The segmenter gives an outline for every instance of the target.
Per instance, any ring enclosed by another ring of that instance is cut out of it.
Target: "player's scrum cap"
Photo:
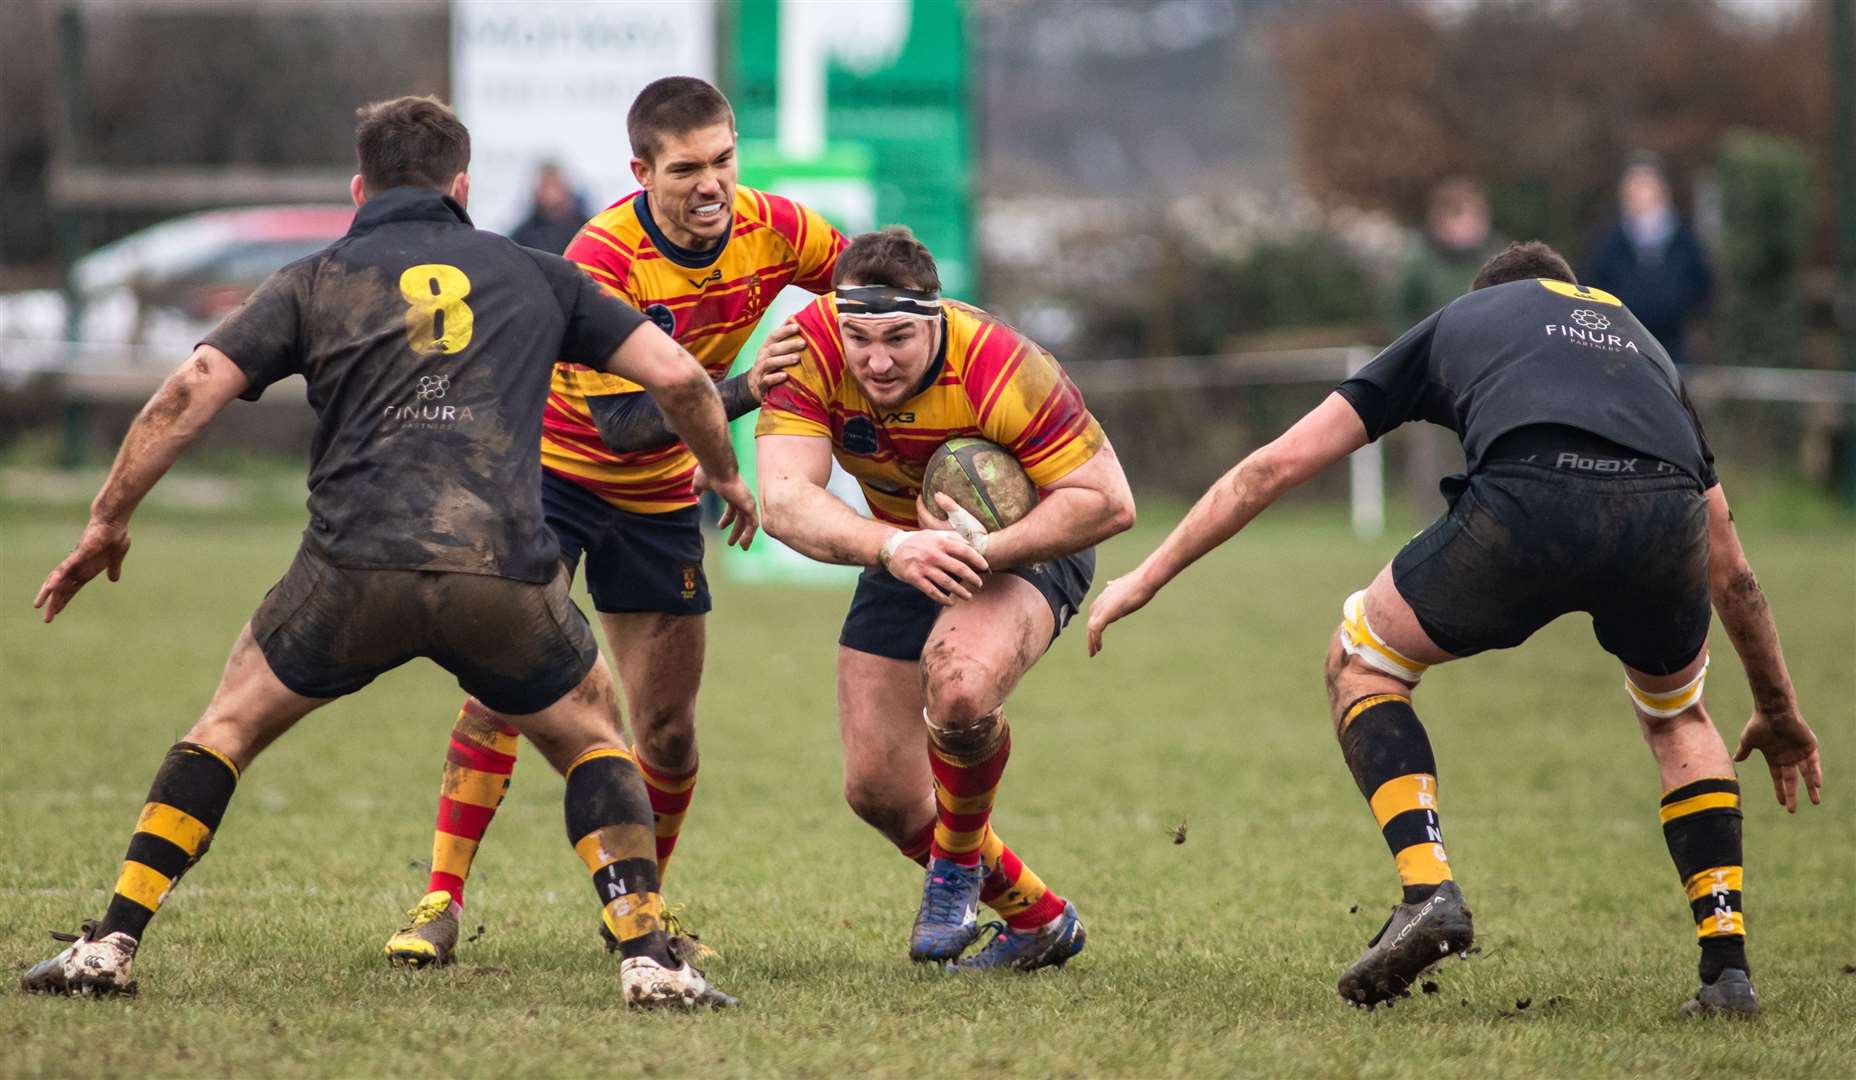
[[[937,293],[885,286],[856,286],[837,290],[835,294],[838,315],[862,318],[937,318],[941,310],[941,300]]]

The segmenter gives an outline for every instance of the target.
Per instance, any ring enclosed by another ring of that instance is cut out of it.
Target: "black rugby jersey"
[[[268,385],[295,373],[304,375],[318,422],[311,451],[308,541],[337,567],[468,572],[536,582],[552,579],[560,559],[555,538],[543,523],[537,447],[552,366],[562,360],[600,368],[645,317],[602,291],[569,262],[474,228],[461,205],[434,190],[403,186],[367,199],[342,240],[273,274],[202,342],[222,350],[251,380],[243,397],[255,401]]]
[[[1587,433],[1680,469],[1706,490],[1717,482],[1710,449],[1668,353],[1616,297],[1599,290],[1548,279],[1528,279],[1467,293],[1414,326],[1336,390],[1355,408],[1372,440],[1408,421],[1423,420],[1449,428],[1460,436],[1471,474],[1479,469],[1490,446],[1505,433],[1534,425],[1559,425]]]

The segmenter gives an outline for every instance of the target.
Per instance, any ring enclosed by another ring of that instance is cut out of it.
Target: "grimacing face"
[[[649,195],[651,214],[669,239],[680,246],[704,251],[717,245],[729,229],[738,177],[736,134],[730,122],[721,122],[688,132],[662,135],[655,159],[649,163],[638,157],[631,162],[635,178]]]
[[[940,321],[920,318],[862,318],[847,316],[838,318],[848,371],[870,403],[880,409],[888,409],[901,404],[912,396],[931,363],[939,343]]]

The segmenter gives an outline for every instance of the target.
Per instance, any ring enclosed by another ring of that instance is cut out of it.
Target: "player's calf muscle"
[[[1357,658],[1348,656],[1342,647],[1339,628],[1330,641],[1330,647],[1324,666],[1324,679],[1330,705],[1331,719],[1338,734],[1347,710],[1355,703],[1367,697],[1383,694],[1411,695],[1412,687],[1368,666]]]

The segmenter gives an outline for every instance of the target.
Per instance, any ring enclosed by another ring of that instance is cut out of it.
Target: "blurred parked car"
[[[70,278],[82,304],[76,338],[84,343],[142,345],[165,350],[188,347],[251,292],[271,272],[334,241],[346,232],[355,210],[349,204],[246,207],[206,211],[175,218],[133,233],[83,256],[73,266]],[[67,337],[65,297],[60,290],[37,290],[0,296],[0,340],[56,342]],[[0,367],[20,367],[27,350],[15,348]]]

